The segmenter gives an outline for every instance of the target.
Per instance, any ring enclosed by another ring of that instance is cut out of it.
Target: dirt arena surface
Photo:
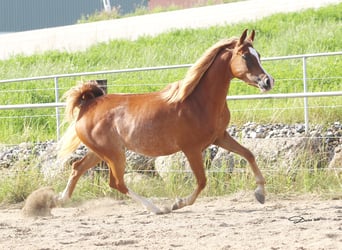
[[[342,249],[342,200],[335,199],[325,200],[311,196],[279,197],[269,196],[265,205],[258,204],[250,192],[236,194],[231,196],[208,198],[199,198],[194,205],[165,215],[153,215],[144,211],[142,207],[130,200],[118,201],[107,198],[93,200],[63,208],[56,208],[52,210],[53,217],[27,218],[23,217],[20,207],[0,208],[0,249],[159,249],[271,249],[309,249]],[[157,204],[171,204],[172,200],[155,199]],[[303,221],[296,223],[288,219],[294,216],[301,216]]]

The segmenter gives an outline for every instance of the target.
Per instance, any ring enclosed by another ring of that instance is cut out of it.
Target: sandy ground
[[[69,207],[52,209],[53,217],[39,218],[27,218],[23,217],[19,208],[0,208],[0,249],[169,249],[302,249],[342,249],[342,200],[323,200],[316,197],[308,196],[286,198],[276,197],[269,197],[265,205],[258,204],[253,198],[251,193],[240,193],[232,196],[209,198],[201,198],[192,206],[164,215],[153,215],[146,212],[140,206],[130,200],[118,201],[107,198],[93,200]],[[302,216],[306,221],[295,223],[289,220],[293,216]],[[171,204],[170,200],[156,199],[157,204]]]

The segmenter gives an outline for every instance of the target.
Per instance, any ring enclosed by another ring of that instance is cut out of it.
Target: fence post
[[[56,116],[56,136],[57,142],[60,138],[60,116],[59,107],[57,107],[55,108]],[[59,90],[58,81],[58,77],[56,77],[54,78],[55,92],[55,102],[58,103],[59,101]]]
[[[305,133],[308,133],[309,131],[309,118],[308,101],[308,97],[304,97],[304,115],[305,129]],[[307,86],[307,73],[306,58],[307,57],[303,56],[303,91],[305,95],[307,92],[308,87]]]
[[[106,95],[107,93],[107,79],[102,79],[100,80],[95,80],[100,87],[104,92]]]

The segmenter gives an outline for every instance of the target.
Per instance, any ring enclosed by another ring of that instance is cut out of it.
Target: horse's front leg
[[[255,196],[258,201],[262,204],[265,202],[265,190],[264,188],[265,180],[261,172],[256,163],[255,158],[251,151],[244,147],[235,140],[229,135],[227,131],[226,130],[223,136],[223,137],[217,139],[214,143],[214,144],[223,148],[227,150],[235,153],[243,157],[247,160],[251,167],[255,177],[256,178],[257,188],[255,191]]]
[[[182,198],[178,198],[174,204],[173,203],[172,210],[174,210],[179,209],[185,206],[191,205],[193,204],[200,193],[204,188],[206,185],[206,178],[204,168],[203,160],[201,151],[199,150],[196,151],[192,150],[193,151],[189,152],[184,151],[185,154],[190,164],[192,170],[196,178],[197,184],[197,186],[193,193],[188,196],[189,197]]]

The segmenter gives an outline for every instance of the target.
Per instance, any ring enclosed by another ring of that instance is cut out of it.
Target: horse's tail
[[[67,91],[63,96],[64,99],[66,99],[65,118],[65,122],[69,122],[70,124],[67,130],[58,143],[58,159],[64,160],[73,152],[77,149],[81,142],[76,132],[75,128],[76,120],[78,117],[80,109],[90,100],[100,96],[104,95],[104,92],[95,81],[90,81],[74,87]]]

